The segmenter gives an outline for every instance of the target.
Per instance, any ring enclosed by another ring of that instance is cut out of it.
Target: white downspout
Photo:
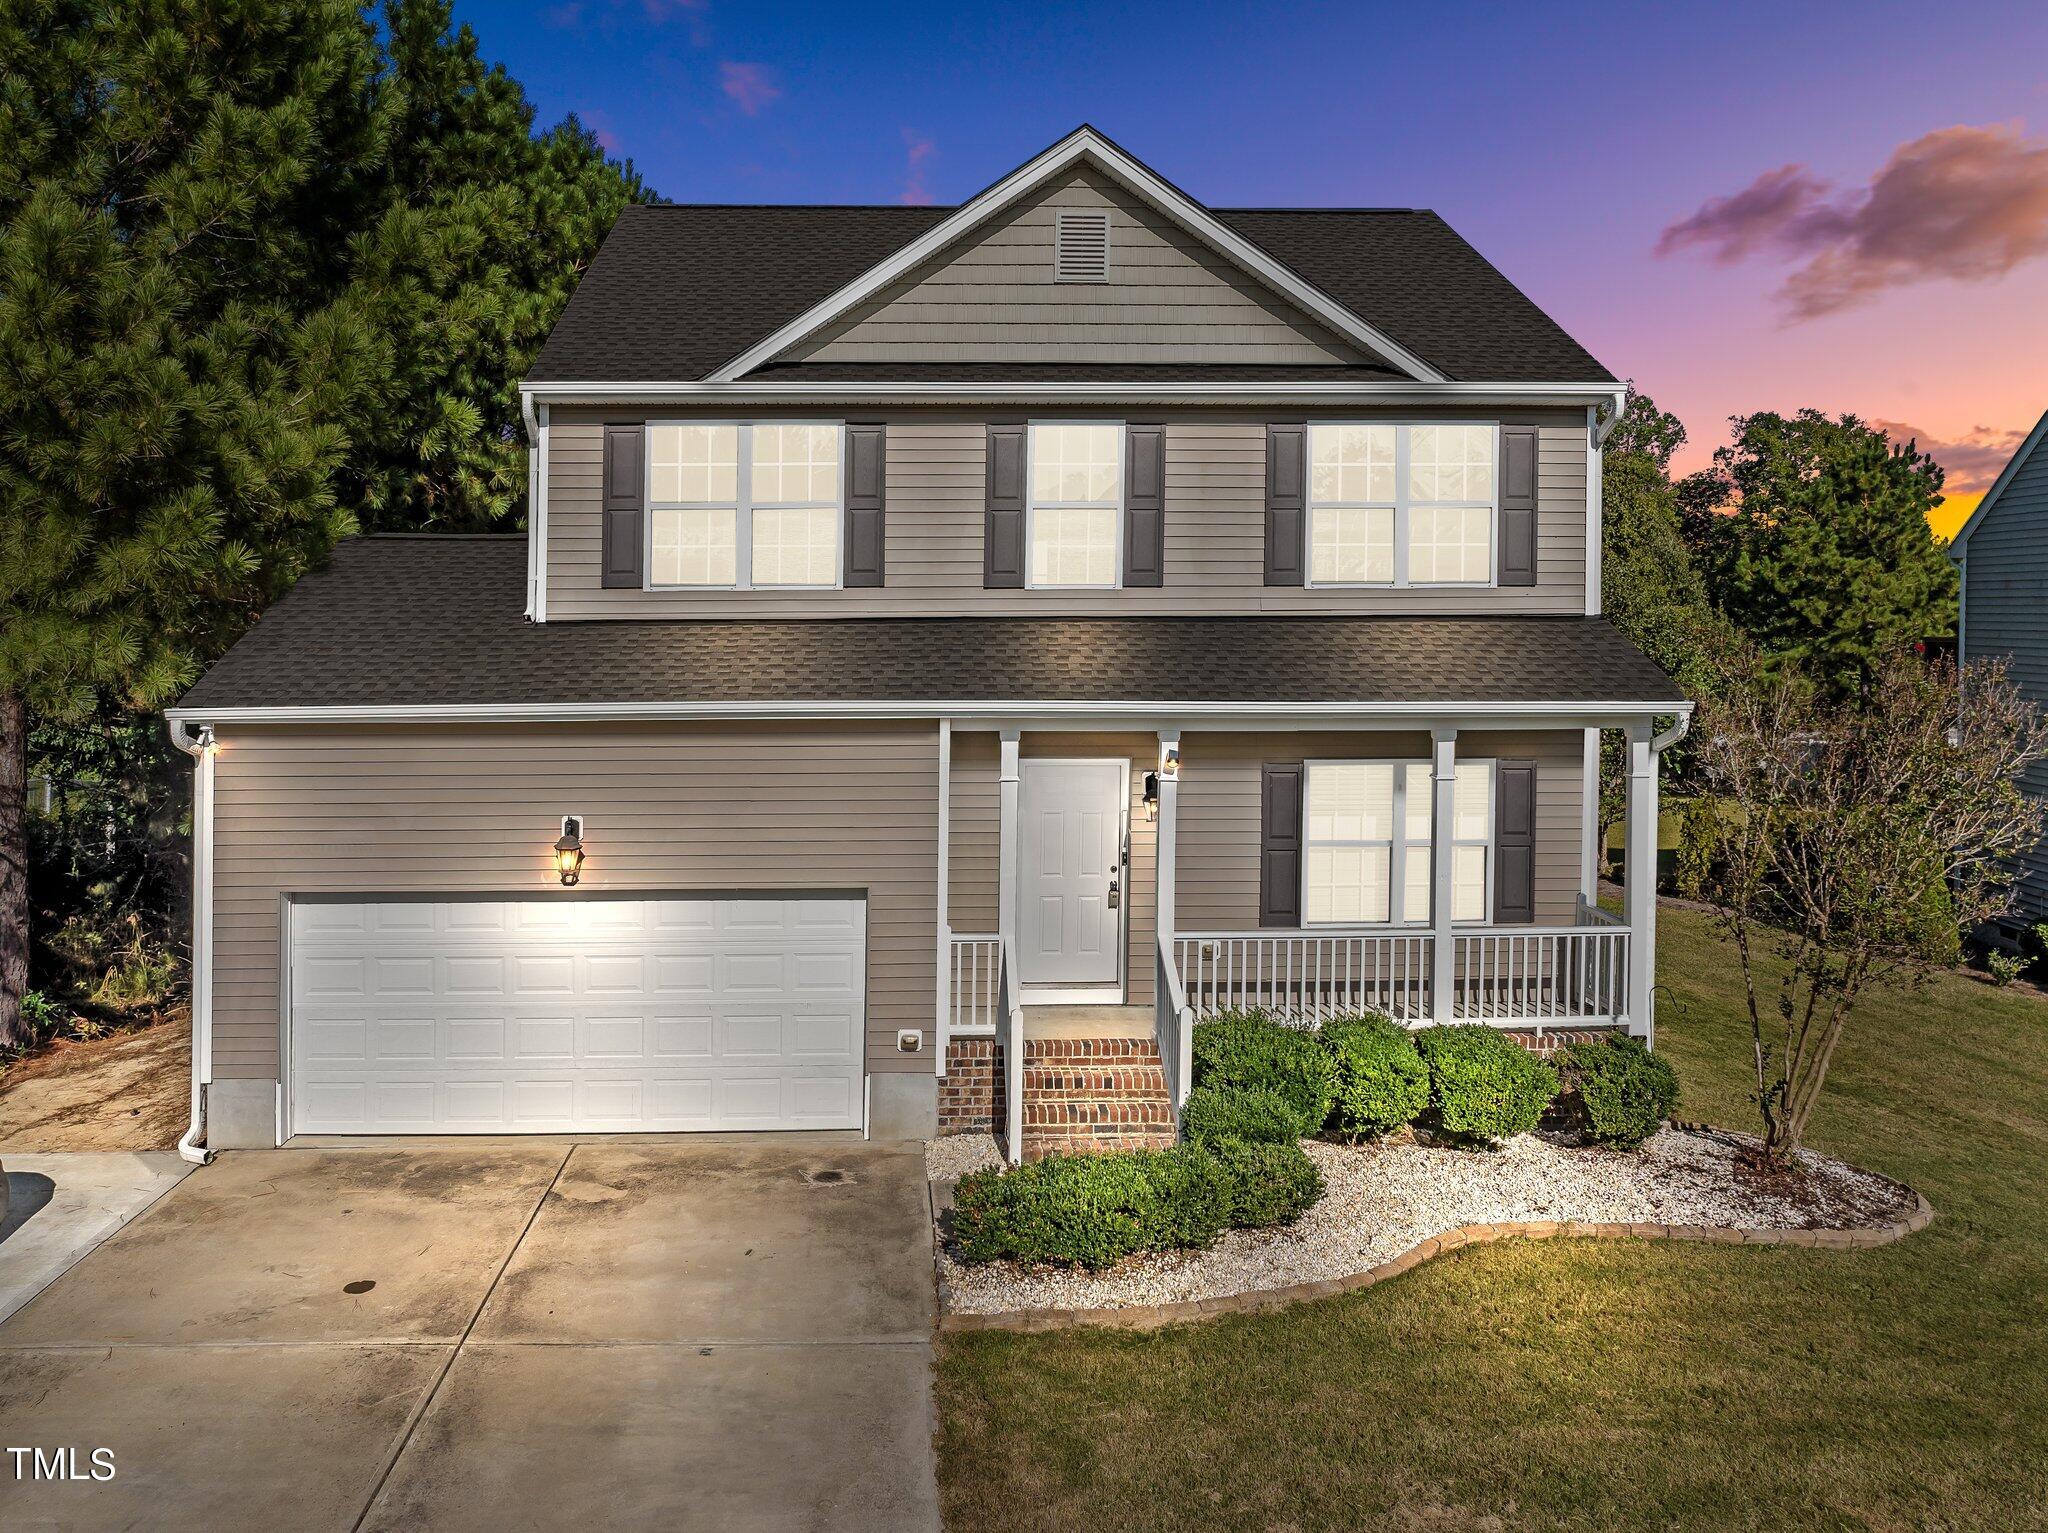
[[[192,1078],[189,1128],[175,1146],[182,1159],[201,1165],[207,1164],[215,1153],[199,1143],[206,1135],[206,1092],[211,1083],[211,1009],[213,936],[213,833],[215,736],[211,725],[190,726],[180,719],[169,725],[173,744],[194,757],[193,820],[193,922],[191,1008],[192,1032]]]

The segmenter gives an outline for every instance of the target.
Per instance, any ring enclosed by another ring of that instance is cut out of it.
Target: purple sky
[[[1602,358],[1684,417],[1695,439],[1683,467],[1701,464],[1734,411],[1814,405],[1915,428],[1951,469],[1953,490],[1981,488],[2048,398],[2048,4],[1640,4],[1224,7],[1186,4],[1019,7],[740,4],[732,0],[457,0],[457,14],[528,88],[545,121],[575,110],[671,200],[957,202],[1084,120],[1094,123],[1198,198],[1213,203],[1433,206]]]

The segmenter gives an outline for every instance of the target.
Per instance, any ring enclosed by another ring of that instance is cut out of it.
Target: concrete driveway
[[[90,1476],[92,1449],[112,1450],[114,1478],[34,1481],[0,1459],[0,1526],[279,1528],[937,1528],[930,1371],[934,1289],[921,1147],[868,1145],[838,1134],[297,1149],[231,1154],[185,1180],[0,1327],[0,1445],[76,1449],[77,1474]]]

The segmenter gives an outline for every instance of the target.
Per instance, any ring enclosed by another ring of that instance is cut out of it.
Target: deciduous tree
[[[1680,863],[1684,888],[1713,902],[1739,957],[1747,995],[1755,1097],[1763,1119],[1765,1155],[1782,1163],[1798,1152],[1857,1001],[1874,985],[1911,981],[1926,962],[1954,961],[1961,936],[2004,910],[2014,855],[2040,839],[2044,807],[2020,791],[2021,773],[2048,754],[2048,729],[1997,661],[1971,665],[1960,687],[1954,666],[1899,656],[1880,660],[1861,698],[1834,698],[1787,664],[1731,679],[1702,706],[1693,728],[1695,796],[1687,812]]]

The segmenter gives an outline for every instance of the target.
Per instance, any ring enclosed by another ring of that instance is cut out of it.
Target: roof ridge
[[[379,531],[361,534],[341,542],[372,541],[505,541],[525,538],[527,534],[522,531],[494,532],[439,532],[419,530]]]
[[[957,211],[960,205],[851,202],[690,202],[666,201],[648,204],[630,204],[625,211],[857,211],[944,214]],[[1202,205],[1212,214],[1259,213],[1366,215],[1434,215],[1434,209],[1395,205]]]

